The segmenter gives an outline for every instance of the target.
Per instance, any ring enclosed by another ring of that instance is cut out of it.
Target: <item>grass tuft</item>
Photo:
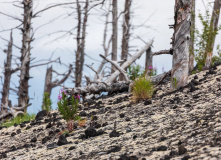
[[[138,102],[140,100],[150,99],[152,96],[154,91],[154,87],[153,83],[152,83],[150,78],[145,76],[141,76],[143,77],[140,77],[136,79],[135,80],[133,84],[132,91],[133,96],[132,97],[132,101],[134,102]]]
[[[6,122],[1,125],[3,126],[10,127],[14,125],[15,124],[19,124],[23,122],[28,121],[34,120],[36,115],[34,114],[26,114],[22,115],[18,115],[17,117],[13,118],[10,120],[6,120]]]

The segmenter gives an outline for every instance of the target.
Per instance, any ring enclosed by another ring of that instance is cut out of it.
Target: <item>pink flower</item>
[[[151,66],[149,66],[149,69],[153,69],[153,67]]]
[[[75,99],[78,99],[80,102],[80,96],[79,93],[76,97],[75,95]]]
[[[60,94],[58,97],[59,102],[62,98],[62,96]]]

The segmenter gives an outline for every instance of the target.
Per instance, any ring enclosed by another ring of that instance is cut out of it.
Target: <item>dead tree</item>
[[[145,68],[145,74],[148,74],[149,68],[153,66],[152,63],[152,58],[153,60],[152,56],[153,58],[151,48],[150,48],[146,51],[146,55]]]
[[[192,0],[185,0],[179,1],[181,0],[175,0],[175,13],[174,20],[175,18],[174,30],[174,34],[172,40],[173,40],[172,45],[173,43],[173,59],[171,77],[172,77],[171,81],[171,85],[173,89],[176,89],[181,87],[187,84],[188,79],[189,67],[189,56],[190,36],[191,17],[192,5]]]
[[[122,44],[121,59],[122,60],[127,59],[129,49],[129,45],[130,31],[130,22],[131,6],[132,0],[125,0],[124,18],[123,23],[123,31]],[[123,81],[124,80],[123,75],[120,75],[119,80]]]
[[[104,51],[104,56],[107,57],[109,53],[110,46],[112,39],[111,37],[107,43],[108,34],[107,36],[108,28],[108,23],[110,12],[110,6],[111,6],[109,3],[108,10],[105,16],[106,16],[105,26],[104,31],[103,40],[103,44],[102,44]],[[106,62],[104,59],[103,59],[100,65],[101,66],[99,66],[97,71],[98,75],[100,74]],[[97,74],[95,74],[94,78],[94,82],[95,81],[98,79]]]
[[[12,56],[12,52],[13,42],[12,31],[10,35],[10,40],[8,44],[8,49],[6,50],[7,58],[6,63],[4,65],[5,70],[4,73],[4,81],[2,94],[1,107],[1,113],[0,115],[3,115],[7,113],[7,109],[4,108],[4,106],[8,106],[9,98],[10,82],[12,73],[14,72],[11,67],[13,66],[11,66]]]
[[[23,0],[23,6],[24,10],[23,19],[22,38],[22,43],[21,56],[20,61],[21,59],[20,77],[19,86],[19,90],[18,97],[19,95],[18,102],[18,107],[28,106],[26,105],[29,104],[29,97],[28,93],[29,83],[28,84],[30,77],[29,73],[30,65],[30,56],[31,46],[32,36],[31,32],[32,28],[32,22],[33,2],[32,0]],[[27,112],[27,109],[25,109],[25,112]]]
[[[67,74],[63,73],[65,74],[60,74],[58,73],[54,70],[53,70],[52,66],[48,68],[47,69],[46,76],[45,80],[44,93],[46,92],[50,94],[48,95],[51,95],[51,92],[53,88],[58,86],[65,82],[67,80],[71,73],[72,69],[72,65],[70,65],[69,68],[69,70]],[[55,81],[52,81],[53,76],[53,72],[57,74],[57,75],[61,75],[64,77],[60,80],[56,79]]]
[[[190,46],[189,50],[190,48],[189,59],[189,73],[191,73],[191,72],[194,68],[194,56],[195,58],[194,53],[194,47],[195,31],[195,0],[192,0],[192,5],[191,18],[191,22],[190,37]]]
[[[83,70],[84,61],[85,51],[85,45],[86,31],[88,16],[88,11],[89,0],[86,0],[84,8],[83,19],[83,23],[82,20],[82,14],[81,5],[79,1],[79,0],[76,1],[77,7],[78,22],[77,29],[77,49],[76,54],[75,71],[75,85],[76,87],[80,87],[81,86]]]
[[[103,82],[101,78],[100,81],[91,81],[88,77],[88,81],[91,83],[88,83],[89,85],[85,87],[76,87],[72,89],[67,89],[67,92],[70,94],[81,94],[85,99],[89,99],[93,97],[94,97],[95,94],[98,94],[102,92],[107,92],[122,91],[128,90],[130,85],[130,81],[125,72],[125,69],[128,67],[139,58],[140,58],[145,51],[152,45],[153,41],[152,39],[148,44],[147,44],[140,50],[129,58],[121,65],[120,65],[115,61],[113,61],[102,55],[100,55],[101,57],[112,64],[117,70],[113,73],[104,81]],[[126,81],[122,81],[115,83],[116,78],[121,74],[123,74]],[[91,70],[95,71],[94,69]]]
[[[111,60],[116,61],[117,61],[117,48],[118,50],[117,46],[118,48],[117,42],[118,44],[118,6],[117,4],[118,0],[113,0],[112,3],[112,47]],[[114,65],[112,65],[111,69],[111,73],[114,73],[116,69],[115,70]]]
[[[208,68],[211,66],[212,62],[213,49],[214,49],[215,40],[218,28],[218,25],[220,14],[221,0],[215,0],[213,10],[211,19],[210,24],[211,29],[210,30],[210,36],[209,40],[206,45],[206,49],[205,53],[206,57],[205,67]]]

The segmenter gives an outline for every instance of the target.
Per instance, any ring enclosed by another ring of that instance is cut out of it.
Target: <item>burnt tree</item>
[[[189,61],[189,73],[191,73],[191,72],[194,68],[194,47],[195,31],[195,0],[192,0],[192,4],[191,19],[191,23],[190,38],[190,46]]]
[[[153,58],[152,54],[151,47],[146,51],[146,55],[145,66],[145,75],[150,73],[147,72],[149,71],[149,67],[150,67],[154,66],[152,64],[152,58],[153,60],[152,56]]]
[[[117,46],[118,40],[118,4],[117,6],[118,0],[113,0],[112,3],[112,47],[111,60],[116,61],[117,61],[117,50],[118,44]],[[113,64],[111,68],[111,73],[114,73],[116,69],[115,68]]]
[[[85,51],[85,45],[86,31],[88,16],[89,8],[88,10],[89,0],[86,0],[84,8],[83,19],[83,23],[82,20],[82,14],[81,5],[79,1],[79,0],[76,1],[77,9],[78,24],[77,27],[77,49],[76,54],[75,71],[75,85],[76,87],[80,87],[81,86],[83,70],[84,61]]]
[[[205,67],[208,68],[211,66],[212,62],[213,51],[215,42],[216,35],[218,30],[218,25],[220,14],[221,0],[215,0],[213,10],[211,19],[210,24],[210,35],[209,40],[206,45],[206,49],[205,54],[206,58]]]
[[[32,19],[33,1],[31,0],[23,0],[22,4],[23,4],[24,11],[23,15],[23,19],[22,38],[22,44],[21,55],[20,62],[21,60],[20,75],[19,88],[18,97],[19,95],[18,102],[18,107],[20,107],[27,106],[27,105],[29,102],[29,97],[28,93],[29,83],[28,84],[30,77],[29,73],[30,65],[30,59],[31,43],[32,39],[31,35],[32,25],[31,23]],[[26,107],[25,112],[27,112],[27,108]]]
[[[191,17],[192,5],[192,0],[175,0],[175,14],[174,19],[175,19],[173,40],[172,45],[173,43],[173,63],[172,61],[171,83],[172,89],[176,89],[181,87],[187,84],[188,79],[189,67],[189,56],[190,36]]]
[[[8,44],[8,49],[6,50],[7,58],[7,59],[4,65],[4,81],[2,94],[1,107],[1,113],[0,115],[5,115],[3,114],[7,113],[7,109],[4,108],[4,106],[8,106],[9,98],[10,83],[12,72],[13,74],[13,70],[11,69],[12,53],[13,42],[12,31],[10,35],[10,40]]]
[[[67,74],[60,74],[53,70],[52,66],[48,68],[47,68],[45,81],[44,92],[45,94],[45,92],[49,93],[50,96],[51,94],[51,92],[53,88],[58,86],[65,82],[67,80],[71,73],[72,69],[72,64],[71,66],[70,64],[69,69]],[[61,75],[64,77],[60,80],[56,79],[55,81],[52,81],[53,77],[53,72],[57,74],[57,75]]]
[[[123,23],[123,31],[122,44],[121,59],[122,60],[127,59],[129,47],[130,30],[130,22],[131,6],[132,0],[125,0],[124,18]],[[125,79],[124,78],[122,74],[121,73],[120,78],[121,81]]]

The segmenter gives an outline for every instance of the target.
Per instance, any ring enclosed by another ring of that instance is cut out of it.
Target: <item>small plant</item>
[[[137,65],[135,66],[130,66],[128,69],[128,74],[127,72],[129,79],[130,77],[130,80],[134,81],[135,79],[139,77],[144,76],[145,72],[143,71],[142,70],[140,66],[141,65]]]
[[[24,114],[22,115],[18,115],[17,117],[13,118],[10,120],[6,120],[6,122],[1,125],[3,126],[10,127],[14,125],[15,124],[21,124],[22,122],[34,120],[36,115],[34,114]]]
[[[150,99],[152,97],[154,90],[154,85],[152,83],[150,78],[145,76],[141,76],[143,77],[140,77],[136,79],[135,80],[133,84],[132,91],[133,96],[132,97],[132,101],[136,102],[140,100],[146,99]]]
[[[219,33],[217,32],[221,29],[220,25],[217,30],[214,30],[212,25],[211,27],[210,23],[211,19],[211,15],[209,14],[209,10],[207,10],[205,16],[204,16],[201,14],[199,14],[199,18],[202,25],[203,25],[203,29],[201,33],[200,32],[197,28],[196,30],[196,34],[197,38],[195,39],[196,43],[195,55],[195,59],[198,67],[197,69],[201,72],[204,68],[206,62],[207,54],[213,52],[213,48],[211,48],[211,47],[214,42],[214,37]],[[219,60],[217,55],[213,58],[213,62]],[[220,53],[219,46],[217,46],[217,51],[220,58]]]
[[[151,76],[156,76],[157,74],[157,68],[155,66],[154,68],[151,66],[149,66],[148,71],[148,75]]]
[[[172,80],[172,84],[175,89],[177,89],[177,78],[173,78]]]
[[[52,105],[51,107],[52,103],[50,98],[50,94],[47,92],[45,92],[43,96],[43,99],[42,110],[46,110],[48,114],[52,109]]]
[[[80,127],[84,127],[86,124],[86,119],[82,119],[80,120],[79,120],[78,124]]]
[[[59,93],[58,100],[59,100],[57,104],[58,104],[58,110],[62,116],[64,120],[68,121],[67,122],[68,130],[69,132],[73,131],[74,123],[75,120],[79,120],[80,118],[77,113],[78,109],[78,104],[80,99],[80,95],[76,96],[73,95],[69,97],[68,96],[65,91],[61,90],[61,96]]]

